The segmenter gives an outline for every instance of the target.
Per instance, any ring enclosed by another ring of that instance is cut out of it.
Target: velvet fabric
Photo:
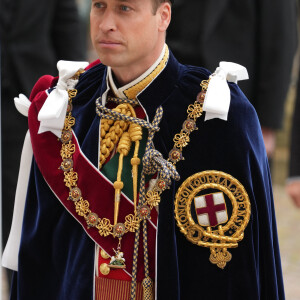
[[[204,115],[197,122],[198,131],[191,133],[191,142],[183,151],[184,161],[177,162],[177,169],[181,177],[180,181],[172,184],[171,188],[163,193],[159,208],[157,240],[157,265],[156,292],[158,300],[223,299],[233,300],[238,299],[284,299],[284,295],[270,175],[259,123],[255,111],[236,84],[230,83],[231,99],[228,121],[216,119],[204,122]],[[94,263],[94,241],[86,234],[81,225],[60,203],[49,187],[34,160],[32,168],[27,197],[19,258],[19,270],[14,276],[12,299],[57,299],[61,300],[74,299],[93,299]],[[177,189],[185,179],[194,174],[206,170],[217,170],[230,174],[241,182],[248,193],[251,203],[251,217],[243,239],[237,248],[228,250],[232,253],[232,259],[223,270],[209,262],[210,249],[191,244],[179,231],[174,216],[174,199]],[[187,116],[187,106],[195,101],[197,94],[201,91],[200,82],[211,74],[203,68],[180,65],[171,53],[168,64],[162,72],[138,97],[151,122],[158,106],[162,105],[164,112],[159,131],[154,138],[155,147],[167,158],[169,152],[173,147],[173,136],[181,131],[181,127]],[[95,112],[95,101],[106,89],[106,67],[98,64],[82,74],[76,87],[78,94],[73,101],[73,116],[77,119],[74,128],[81,150],[94,165],[98,165],[99,119]],[[94,188],[101,191],[101,187],[95,183]],[[36,92],[31,98],[42,97]]]

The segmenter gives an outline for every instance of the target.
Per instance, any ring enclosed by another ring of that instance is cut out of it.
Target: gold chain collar
[[[137,208],[134,213],[126,216],[124,223],[119,223],[112,225],[110,220],[106,218],[101,218],[95,213],[90,210],[88,200],[84,200],[81,190],[77,184],[78,178],[78,174],[73,167],[73,155],[75,152],[75,144],[72,143],[72,128],[75,124],[75,119],[72,115],[72,99],[77,95],[77,89],[68,90],[69,100],[67,113],[61,138],[62,146],[60,153],[62,158],[62,162],[60,168],[64,173],[64,183],[69,189],[69,195],[68,200],[72,200],[75,205],[76,213],[80,216],[84,218],[87,224],[88,228],[93,227],[97,228],[99,235],[104,237],[111,235],[120,239],[125,234],[129,232],[135,232],[139,227],[140,221],[150,218],[150,213],[153,208],[159,205],[160,201],[160,195],[168,186],[162,177],[158,179],[153,189],[146,193],[146,205]],[[179,134],[176,134],[174,138],[174,146],[169,155],[169,159],[175,166],[178,161],[183,160],[182,149],[187,146],[190,140],[189,136],[191,132],[197,129],[196,125],[196,121],[202,114],[202,108],[209,81],[204,79],[201,83],[202,90],[198,95],[194,104],[189,105],[187,110],[188,116],[187,120],[185,121]],[[78,78],[80,74],[78,72],[73,78]]]

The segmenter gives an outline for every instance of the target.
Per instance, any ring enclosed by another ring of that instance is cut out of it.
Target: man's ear
[[[159,31],[163,32],[166,31],[170,23],[171,19],[171,7],[170,3],[166,1],[161,4],[158,9],[157,14],[159,17],[158,23],[159,21],[158,27]]]

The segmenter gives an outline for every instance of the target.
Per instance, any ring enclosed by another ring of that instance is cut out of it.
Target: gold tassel
[[[149,277],[145,277],[142,282],[143,290],[143,300],[154,300],[154,296],[153,289],[154,287],[152,279]]]

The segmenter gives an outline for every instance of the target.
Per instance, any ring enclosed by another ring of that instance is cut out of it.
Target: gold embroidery
[[[132,99],[136,98],[137,94],[146,88],[161,72],[165,67],[168,61],[169,55],[169,50],[167,46],[166,45],[166,49],[163,58],[158,65],[152,72],[152,73],[142,80],[135,85],[131,87],[124,91],[124,93],[128,99]]]
[[[211,254],[209,259],[211,263],[215,264],[220,268],[224,269],[227,263],[228,262],[230,261],[232,257],[231,253],[226,250],[228,249],[217,249],[211,251]]]
[[[223,269],[231,258],[231,254],[226,250],[229,248],[234,248],[238,246],[238,242],[242,240],[244,236],[244,231],[249,221],[251,212],[250,201],[247,193],[241,183],[230,175],[219,171],[205,171],[193,175],[184,181],[177,192],[175,200],[175,217],[181,232],[185,235],[188,240],[197,245],[210,248],[211,252],[210,261]],[[224,225],[219,225],[215,227],[207,226],[203,226],[195,222],[192,215],[192,203],[197,195],[203,191],[212,189],[220,191],[226,195],[232,204],[232,212],[229,221]]]

